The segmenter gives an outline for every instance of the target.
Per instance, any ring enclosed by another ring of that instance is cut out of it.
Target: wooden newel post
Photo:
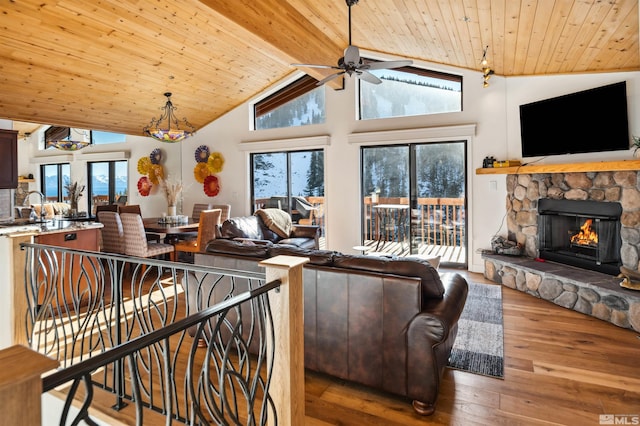
[[[278,279],[282,281],[279,292],[271,291],[268,296],[273,316],[275,341],[267,340],[268,353],[274,353],[274,367],[270,391],[276,410],[278,424],[288,426],[297,426],[305,423],[304,355],[303,293],[303,266],[310,259],[291,256],[277,256],[259,263],[266,268],[266,278],[268,282]],[[274,424],[274,416],[269,416],[268,424]]]
[[[2,417],[0,424],[19,426],[35,426],[41,424],[41,418],[42,374],[59,366],[58,361],[54,360],[23,346],[17,345],[0,351],[0,363],[3,367],[0,371],[0,412]]]

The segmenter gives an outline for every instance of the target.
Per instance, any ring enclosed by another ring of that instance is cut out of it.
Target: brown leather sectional
[[[421,414],[428,415],[434,412],[442,376],[456,336],[458,319],[465,304],[468,287],[464,278],[455,273],[439,274],[426,260],[401,258],[395,259],[367,256],[347,255],[332,251],[312,250],[270,243],[257,245],[217,238],[208,244],[206,254],[196,254],[195,264],[258,272],[263,270],[256,264],[262,259],[282,254],[308,257],[311,261],[304,266],[304,322],[305,368],[351,381],[412,399],[414,409]],[[212,302],[222,298],[229,289],[220,284],[213,292],[201,291],[197,294],[208,294]],[[199,307],[210,305],[208,301],[198,300]]]

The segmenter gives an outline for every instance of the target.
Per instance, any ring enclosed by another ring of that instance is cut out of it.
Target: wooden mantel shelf
[[[494,168],[480,168],[476,169],[476,175],[497,174],[522,174],[545,173],[587,172],[608,171],[631,171],[640,170],[640,160],[620,160],[616,161],[587,162],[579,163],[549,164],[536,164],[512,167]]]

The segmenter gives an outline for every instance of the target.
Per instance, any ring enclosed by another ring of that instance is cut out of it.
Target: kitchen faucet
[[[38,194],[40,197],[40,220],[45,223],[45,210],[44,206],[45,196],[42,192],[36,190],[32,190],[27,193],[23,203],[25,206],[28,201],[31,194]]]

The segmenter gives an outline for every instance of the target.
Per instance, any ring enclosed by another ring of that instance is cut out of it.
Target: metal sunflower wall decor
[[[222,171],[224,164],[224,156],[219,152],[210,152],[209,146],[201,145],[195,149],[195,155],[196,164],[194,168],[194,176],[196,181],[203,184],[203,190],[206,195],[210,197],[213,197],[219,194],[221,188],[220,185],[220,181],[217,175]]]

